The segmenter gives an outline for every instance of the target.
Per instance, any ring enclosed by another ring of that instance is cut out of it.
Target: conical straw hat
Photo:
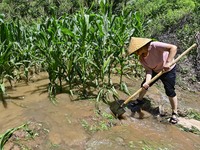
[[[152,41],[152,39],[145,38],[131,37],[130,44],[129,43],[128,53],[129,55],[133,53],[139,49],[144,46],[148,43]]]

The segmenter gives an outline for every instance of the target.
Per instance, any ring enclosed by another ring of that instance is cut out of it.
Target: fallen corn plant
[[[15,131],[20,130],[18,129],[23,129],[24,128],[25,129],[27,127],[28,123],[24,124],[18,127],[14,128],[12,128],[8,130],[3,134],[0,135],[0,149],[3,150],[5,149],[3,148],[6,143]]]

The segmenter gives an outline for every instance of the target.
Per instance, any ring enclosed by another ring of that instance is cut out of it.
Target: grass
[[[190,119],[194,119],[200,121],[200,113],[195,110],[191,109],[187,111],[189,112],[188,113],[186,117],[188,117]],[[185,127],[181,125],[178,125],[178,127],[182,128],[180,129],[186,132],[190,132],[195,134],[200,135],[200,130],[197,128],[193,126],[190,128]]]
[[[93,118],[92,118],[89,120],[82,119],[81,122],[81,124],[84,129],[90,133],[94,133],[98,131],[103,131],[108,130],[113,126],[115,125],[114,120],[115,118],[110,114],[104,112],[101,114],[96,113],[96,116]]]
[[[193,126],[190,128],[185,127],[181,125],[178,125],[181,129],[182,130],[186,132],[190,132],[197,135],[200,135],[200,130]]]
[[[200,113],[195,110],[190,109],[188,112],[188,113],[187,117],[191,119],[194,119],[200,121]]]

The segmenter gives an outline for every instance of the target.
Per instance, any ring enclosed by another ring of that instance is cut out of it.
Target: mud
[[[111,123],[106,119],[101,117],[104,112],[109,114],[109,109],[107,105],[102,102],[98,103],[98,111],[96,105],[95,100],[76,100],[65,93],[59,94],[57,96],[57,104],[55,105],[49,101],[47,91],[47,86],[49,82],[46,73],[41,73],[40,75],[35,77],[33,81],[28,86],[23,82],[17,83],[14,89],[7,88],[7,94],[11,97],[5,98],[6,105],[0,102],[0,108],[1,112],[0,117],[0,134],[5,133],[8,129],[13,128],[30,121],[37,127],[39,123],[40,127],[35,132],[39,134],[33,138],[35,139],[23,140],[23,132],[19,133],[15,133],[21,141],[15,142],[11,140],[8,141],[5,146],[5,150],[10,149],[15,150],[27,147],[30,149],[45,150],[69,150],[95,150],[114,149],[118,150],[145,149],[159,149],[180,150],[191,149],[196,150],[200,149],[200,135],[182,130],[178,125],[171,125],[166,120],[162,122],[162,118],[158,117],[158,112],[162,110],[164,112],[171,113],[168,101],[159,83],[151,88],[145,98],[152,104],[150,109],[144,108],[145,115],[144,119],[138,119],[138,116],[131,117],[131,113],[128,109],[125,115],[127,118],[122,120],[116,119]],[[200,102],[199,99],[200,93],[196,92],[183,91],[177,87],[177,92],[179,99],[179,109],[182,113],[185,110],[192,108],[200,112],[199,107]],[[198,121],[181,117],[179,123],[186,127],[190,127],[194,126],[198,128],[200,126]],[[132,80],[125,78],[125,81],[129,87],[130,93],[134,93],[138,88],[140,84],[140,80]],[[119,92],[122,99],[126,99],[128,95]],[[105,123],[107,126],[109,122],[110,124],[109,128],[105,128]],[[113,80],[119,80],[116,76]]]

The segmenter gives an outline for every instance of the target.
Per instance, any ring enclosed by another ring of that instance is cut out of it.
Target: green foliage
[[[138,62],[138,58],[134,55],[127,57],[126,52],[128,46],[129,40],[131,36],[151,37],[155,34],[160,34],[178,24],[180,20],[189,15],[195,19],[190,19],[191,23],[187,25],[184,24],[181,32],[177,32],[182,39],[183,32],[188,33],[182,41],[187,45],[189,35],[193,34],[193,28],[197,28],[195,31],[199,30],[199,18],[194,14],[190,14],[193,10],[197,15],[199,12],[199,3],[193,0],[175,1],[157,0],[159,1],[149,1],[145,0],[139,1],[114,1],[110,0],[90,1],[70,1],[66,11],[60,12],[68,1],[58,0],[43,1],[35,0],[29,2],[21,0],[22,1],[4,1],[0,4],[0,8],[5,8],[2,6],[10,4],[8,10],[4,10],[10,13],[5,15],[0,15],[1,65],[1,83],[3,86],[3,79],[8,78],[11,80],[16,78],[16,75],[12,73],[23,68],[23,73],[28,83],[29,79],[29,70],[35,66],[42,66],[44,70],[48,72],[49,76],[49,85],[48,89],[50,98],[54,100],[57,93],[63,92],[63,87],[67,91],[72,94],[76,93],[81,94],[84,98],[89,96],[89,92],[95,90],[97,101],[101,99],[107,99],[108,95],[112,94],[117,96],[115,88],[111,79],[111,74],[116,73],[120,75],[119,88],[129,94],[126,84],[123,81],[123,75],[131,73],[136,76],[141,76],[143,70]],[[122,9],[115,9],[115,6]],[[192,37],[189,41],[192,42]]]
[[[148,29],[146,35],[150,37],[153,36],[157,35],[161,35],[161,33],[174,26],[178,24],[176,23],[183,18],[188,15],[193,11],[195,10],[195,2],[192,0],[185,0],[181,1],[175,0],[162,0],[152,1],[144,0],[142,1],[137,1],[133,4],[139,12],[140,12],[145,15],[144,16],[147,23],[149,24]]]
[[[187,117],[198,120],[200,121],[200,113],[194,110],[189,110]]]
[[[189,109],[187,115],[188,118],[191,119],[199,120],[200,122],[200,113],[198,111],[191,109]],[[200,130],[197,128],[193,126],[189,128],[187,127],[181,126],[183,125],[178,125],[183,131],[190,132],[195,134],[200,135]]]
[[[0,40],[4,43],[4,49],[9,48],[10,51],[14,49],[15,53],[14,55],[10,53],[11,56],[7,57],[8,60],[4,59],[5,62],[9,61],[12,57],[12,64],[19,64],[18,66],[13,65],[13,69],[10,69],[10,73],[9,75],[14,78],[11,74],[16,69],[23,68],[27,83],[29,80],[29,70],[36,65],[43,66],[43,69],[47,71],[49,75],[49,82],[48,90],[50,99],[55,103],[55,95],[58,93],[63,92],[63,82],[67,83],[66,84],[65,90],[70,91],[71,94],[78,92],[84,98],[89,96],[87,93],[94,89],[97,90],[97,101],[103,98],[106,102],[109,94],[117,96],[115,88],[111,79],[111,75],[114,71],[120,74],[120,88],[128,94],[128,90],[122,78],[126,70],[130,70],[127,64],[128,57],[126,57],[126,48],[130,38],[133,35],[137,36],[144,33],[143,19],[139,12],[132,12],[130,8],[124,8],[117,16],[113,11],[113,1],[99,1],[98,12],[94,12],[93,9],[87,9],[82,7],[73,15],[66,14],[60,17],[56,17],[56,11],[54,11],[52,17],[43,17],[37,22],[28,23],[17,18],[9,23],[2,14],[1,25],[1,36]],[[26,11],[30,12],[29,5],[24,1],[12,2],[24,11],[25,15],[29,16]],[[7,65],[4,64],[2,67]]]
[[[93,133],[99,131],[104,131],[109,129],[116,124],[114,124],[114,119],[115,119],[112,115],[104,112],[104,113],[99,115],[98,113],[97,113],[95,118],[91,120],[95,120],[94,121],[84,120],[86,119],[81,120],[81,124],[84,129],[90,133]]]
[[[200,135],[200,130],[197,128],[193,126],[190,128],[185,127],[181,125],[178,125],[181,129],[182,130],[186,132],[190,132],[194,134]]]
[[[45,134],[49,132],[48,129],[43,128],[42,124],[33,122],[28,122],[16,127],[6,130],[8,131],[4,132],[6,133],[0,134],[0,149],[3,150],[4,150],[5,147],[4,147],[7,142],[10,143],[14,144],[12,145],[17,145],[17,148],[25,150],[26,149],[30,149],[28,145],[22,144],[24,143],[23,141],[33,140],[36,137],[40,134]],[[20,134],[21,136],[18,135]],[[11,139],[13,140],[8,140]]]
[[[200,14],[200,13],[199,9],[200,11],[200,3],[195,2],[197,3],[195,3],[195,8],[192,14],[191,12],[187,17],[186,15],[185,21],[182,25],[180,29],[178,30],[177,35],[179,39],[180,37],[181,41],[181,46],[182,44],[184,48],[185,47],[189,44],[188,43],[190,44],[196,41],[194,41],[194,36],[199,30],[200,32],[200,26],[199,28],[200,20],[198,19]],[[194,54],[194,55],[198,56],[195,54]]]
[[[42,16],[49,16],[54,15],[54,9],[55,11],[58,7],[59,9],[60,10],[56,13],[62,15],[64,11],[65,12],[69,11],[72,6],[72,5],[69,1],[65,0],[66,1],[60,0],[47,0],[49,1],[33,0],[29,1],[25,0],[14,1],[14,0],[12,1],[4,1],[1,3],[0,4],[0,10],[5,13],[7,18],[9,19],[16,18],[25,18],[30,19],[35,18],[39,18]],[[60,6],[62,3],[62,7]]]
[[[5,148],[3,148],[6,143],[14,132],[20,129],[24,128],[25,129],[27,125],[28,124],[24,124],[18,127],[7,130],[5,133],[0,135],[0,149],[2,150]]]

